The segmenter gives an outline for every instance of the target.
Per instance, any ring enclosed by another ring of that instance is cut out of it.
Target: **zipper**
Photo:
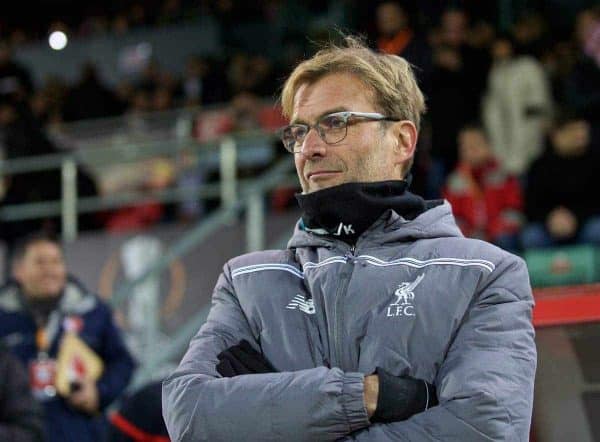
[[[355,253],[356,248],[353,245],[344,256],[346,260],[346,264],[350,264],[350,268],[344,268],[344,272],[340,276],[341,281],[336,292],[333,312],[334,322],[334,328],[333,332],[334,336],[334,353],[337,366],[345,371],[342,362],[344,315],[341,313],[344,300],[352,274],[354,269]]]

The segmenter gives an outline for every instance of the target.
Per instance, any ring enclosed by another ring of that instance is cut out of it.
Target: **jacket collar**
[[[63,314],[75,314],[79,315],[87,313],[97,306],[97,298],[82,285],[75,277],[68,276],[63,295],[58,307]],[[0,289],[0,309],[9,312],[18,312],[27,310],[19,284],[15,280],[11,280]]]
[[[459,237],[463,236],[454,219],[450,204],[446,201],[427,201],[428,209],[412,220],[406,219],[391,209],[384,212],[357,240],[356,247],[367,247],[380,246],[386,244],[407,242],[421,239],[445,237]],[[288,244],[288,248],[313,247],[324,247],[329,248],[338,246],[341,241],[313,234],[303,229],[301,219],[296,224],[294,233]],[[339,246],[347,249],[347,245]]]

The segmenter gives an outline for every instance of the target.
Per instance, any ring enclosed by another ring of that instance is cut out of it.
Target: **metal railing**
[[[240,149],[237,144],[262,143],[265,148],[271,148],[275,138],[274,134],[258,130],[224,136],[214,141],[200,143],[188,134],[176,130],[171,139],[164,139],[160,141],[122,142],[103,147],[89,147],[62,153],[33,157],[21,158],[0,162],[0,177],[22,173],[55,170],[60,170],[62,199],[55,201],[45,201],[4,206],[0,208],[0,221],[15,221],[56,216],[61,218],[61,228],[63,240],[68,242],[74,240],[78,233],[77,218],[78,214],[94,212],[122,207],[150,200],[161,202],[178,202],[190,197],[203,199],[220,197],[221,203],[225,206],[232,206],[237,199],[238,179],[238,164],[244,161],[244,149]],[[151,192],[129,192],[98,197],[78,198],[77,179],[77,168],[79,164],[92,168],[140,160],[160,156],[177,157],[184,153],[192,153],[198,155],[198,161],[210,165],[215,165],[219,172],[220,179],[218,184],[202,184],[195,189],[195,194],[190,194],[189,190],[174,188]],[[92,129],[86,127],[86,137]],[[251,161],[251,152],[247,157],[246,162]]]
[[[62,193],[61,200],[12,205],[0,208],[0,221],[16,221],[36,218],[60,216],[64,241],[73,241],[78,234],[77,215],[138,204],[150,199],[155,202],[176,202],[192,196],[198,198],[220,198],[221,207],[203,218],[193,227],[183,235],[143,273],[136,278],[117,287],[111,299],[111,303],[115,309],[121,309],[136,288],[165,271],[173,261],[181,257],[217,231],[221,226],[235,222],[243,212],[244,216],[247,252],[265,248],[265,209],[264,204],[266,193],[279,185],[297,185],[297,178],[292,172],[294,164],[291,157],[284,158],[274,164],[259,176],[248,179],[238,179],[238,167],[244,151],[238,147],[240,142],[257,141],[272,143],[274,135],[260,131],[227,136],[208,143],[198,143],[182,131],[170,140],[140,142],[136,143],[116,143],[106,147],[89,147],[59,154],[11,160],[0,163],[0,176],[37,171],[60,170]],[[166,155],[176,156],[182,152],[196,152],[200,161],[212,162],[220,176],[220,181],[212,184],[204,184],[197,188],[193,195],[183,189],[167,189],[157,192],[131,192],[99,197],[79,197],[77,186],[77,167],[80,163],[91,167]],[[183,352],[191,339],[205,320],[209,310],[207,306],[195,314],[182,325],[174,336],[169,337],[169,344],[143,361],[137,372],[132,389],[156,377],[167,364]],[[103,127],[116,126],[115,122],[103,123]],[[94,132],[86,126],[86,136]]]
[[[229,223],[238,218],[239,214],[243,211],[245,216],[244,223],[246,227],[246,251],[264,250],[265,240],[264,195],[278,185],[297,185],[297,178],[290,173],[293,168],[293,162],[285,157],[260,176],[253,180],[249,180],[240,192],[235,202],[229,206],[224,206],[214,212],[176,241],[161,257],[154,265],[137,278],[118,287],[111,299],[113,307],[120,308],[135,288],[166,270],[173,261],[184,255],[214,233],[224,224]],[[165,367],[176,357],[182,354],[188,346],[189,342],[205,321],[211,306],[207,305],[195,314],[183,324],[175,335],[169,337],[169,345],[151,355],[138,370],[130,388],[135,388],[162,375]]]

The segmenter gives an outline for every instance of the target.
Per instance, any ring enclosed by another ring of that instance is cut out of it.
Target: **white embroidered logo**
[[[395,302],[391,303],[388,307],[386,316],[390,317],[401,316],[415,316],[413,301],[415,297],[414,290],[424,278],[424,274],[420,274],[413,282],[404,282],[399,285],[397,290],[395,290],[394,294],[397,298]]]
[[[290,302],[286,307],[288,309],[297,309],[307,314],[315,314],[315,310],[314,303],[312,298],[306,298],[300,294],[297,294]]]
[[[342,223],[340,223],[336,232],[333,233],[334,236],[341,236],[343,232],[345,235],[354,234],[355,234],[355,232],[351,224],[346,225]]]

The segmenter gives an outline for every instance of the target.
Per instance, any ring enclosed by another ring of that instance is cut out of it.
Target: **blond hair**
[[[379,111],[387,116],[412,121],[418,129],[420,125],[420,120],[426,109],[424,97],[417,84],[412,67],[405,59],[399,56],[379,53],[374,52],[366,46],[360,38],[352,36],[345,36],[343,46],[331,44],[317,52],[313,57],[300,63],[285,82],[281,96],[281,101],[284,115],[288,118],[292,117],[295,94],[302,84],[312,84],[329,74],[340,73],[347,73],[355,76],[368,87],[372,93]]]

